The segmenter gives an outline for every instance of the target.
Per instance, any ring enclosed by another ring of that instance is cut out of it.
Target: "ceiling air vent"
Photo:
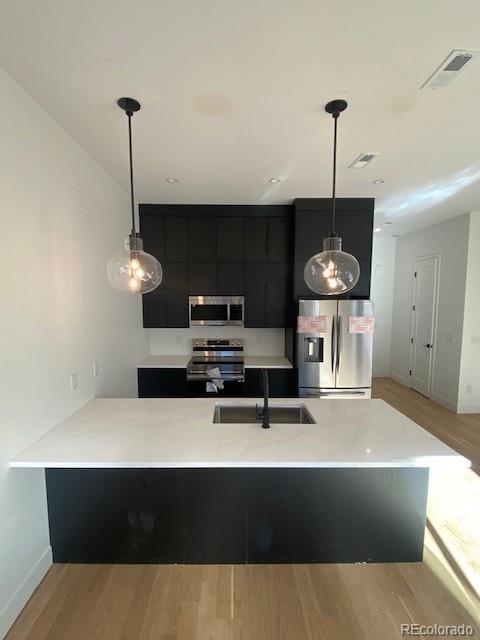
[[[428,87],[435,89],[445,87],[452,82],[471,60],[475,58],[479,55],[479,51],[469,50],[453,50],[442,63],[426,81],[420,88],[422,89]]]
[[[349,168],[353,168],[358,169],[366,167],[373,159],[379,155],[378,153],[368,152],[370,153],[363,153],[358,156],[349,166]]]

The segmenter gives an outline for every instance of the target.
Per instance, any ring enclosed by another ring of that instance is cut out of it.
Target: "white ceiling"
[[[380,235],[400,234],[480,207],[480,58],[469,63],[462,74],[445,90],[419,90],[420,86],[453,48],[480,49],[480,3],[476,0],[141,0],[0,0],[0,63],[119,182],[128,188],[126,118],[115,104],[118,97],[129,94],[144,105],[133,121],[137,201],[173,203],[284,203],[296,197],[330,196],[332,120],[322,109],[327,100],[342,97],[350,104],[339,123],[338,196],[376,197],[376,226],[393,219]],[[372,151],[382,154],[362,171],[346,168],[360,153]],[[272,185],[267,180],[278,175],[284,182]],[[180,179],[177,184],[165,183],[168,175]],[[375,179],[386,180],[383,185],[373,185]]]

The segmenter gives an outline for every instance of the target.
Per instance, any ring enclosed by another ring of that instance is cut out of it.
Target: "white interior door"
[[[412,317],[410,370],[410,387],[429,398],[431,384],[434,348],[437,299],[437,286],[439,273],[439,256],[431,256],[415,259],[414,264]]]

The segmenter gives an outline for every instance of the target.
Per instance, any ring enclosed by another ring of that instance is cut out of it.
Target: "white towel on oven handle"
[[[218,393],[218,390],[224,389],[224,382],[221,378],[220,368],[215,367],[207,370],[207,374],[211,379],[207,384],[206,388],[207,392],[214,392]]]

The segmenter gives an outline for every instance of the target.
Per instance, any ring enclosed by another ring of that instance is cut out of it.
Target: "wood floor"
[[[454,449],[472,461],[472,468],[480,475],[480,414],[456,414],[416,392],[400,384],[389,378],[374,378],[373,382],[372,397],[381,398]]]
[[[350,565],[204,565],[186,566],[54,565],[7,636],[8,640],[322,640],[386,640],[400,638],[400,624],[470,624],[480,635],[480,551],[479,547],[480,479],[472,470],[455,474],[432,474],[429,496],[428,522],[423,563]],[[376,379],[374,397],[381,397],[453,447],[474,460],[476,470],[480,465],[480,416],[458,416],[388,379]]]

